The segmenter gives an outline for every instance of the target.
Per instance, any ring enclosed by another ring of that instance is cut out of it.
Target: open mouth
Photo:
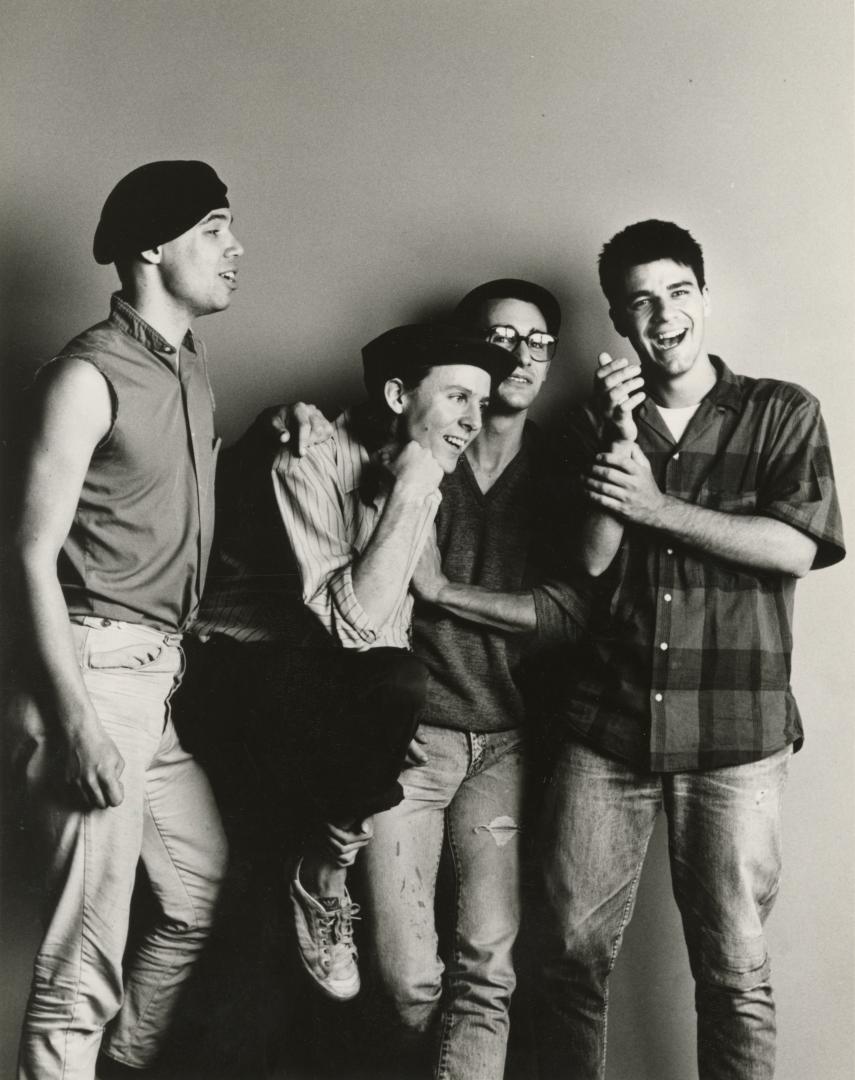
[[[515,372],[506,378],[506,382],[524,386],[530,385],[531,379],[527,376],[519,372]]]
[[[453,448],[458,453],[462,452],[468,444],[469,439],[451,435],[444,435],[443,440]]]
[[[233,287],[237,285],[237,270],[229,270],[221,273],[219,276],[228,282]]]
[[[682,343],[688,332],[687,328],[681,331],[661,333],[653,336],[652,340],[657,349],[661,351],[667,351],[676,347]]]

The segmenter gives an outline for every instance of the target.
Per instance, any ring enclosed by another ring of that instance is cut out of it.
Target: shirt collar
[[[730,370],[724,362],[717,356],[710,354],[710,358],[717,375],[716,381],[698,405],[706,403],[715,408],[727,408],[736,412],[740,411],[744,390],[744,380]],[[639,414],[649,418],[659,414],[652,399],[648,397],[640,407]]]
[[[707,395],[707,399],[712,405],[726,407],[734,411],[740,411],[744,390],[744,383],[742,379],[730,370],[724,362],[717,356],[709,355],[718,376],[716,382]]]
[[[139,313],[117,292],[111,295],[111,319],[121,330],[140,343],[151,352],[175,360],[176,349],[156,330],[142,318]],[[197,350],[196,339],[189,328],[182,342],[182,347],[195,354]]]

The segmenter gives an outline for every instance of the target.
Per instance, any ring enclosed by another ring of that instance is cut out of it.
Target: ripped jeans
[[[428,758],[426,765],[407,768],[400,776],[405,798],[399,805],[376,816],[374,837],[362,855],[366,881],[366,920],[370,923],[381,985],[394,1010],[401,1038],[427,1036],[440,1009],[437,1056],[434,1067],[437,1080],[502,1080],[508,1031],[508,1009],[515,982],[512,951],[520,920],[519,829],[523,791],[523,742],[520,730],[481,734],[422,725],[417,732]],[[454,909],[450,926],[452,937],[447,969],[439,958],[434,904],[438,869],[444,841],[448,845],[454,877]]]
[[[549,1080],[600,1080],[604,1076],[608,983],[634,904],[637,884],[657,814],[663,806],[667,815],[672,886],[681,915],[695,986],[699,1080],[772,1080],[775,1058],[775,1013],[763,926],[777,895],[781,863],[780,824],[782,795],[792,749],[788,748],[757,762],[705,771],[664,774],[643,773],[572,741],[561,750],[545,801],[543,831],[546,916],[538,922],[542,938],[538,1010],[541,1075]]]

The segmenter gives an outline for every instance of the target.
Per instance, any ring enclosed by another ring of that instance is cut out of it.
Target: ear
[[[625,338],[628,336],[626,326],[621,313],[613,307],[610,307],[609,314],[611,321],[617,333],[621,336]]]
[[[402,381],[398,378],[393,378],[386,381],[384,388],[384,397],[389,408],[397,415],[401,415],[404,411],[406,392]]]
[[[160,264],[162,261],[162,245],[140,252],[140,256],[144,262],[152,264]]]
[[[702,295],[705,316],[709,316],[711,312],[711,301],[708,287],[705,285],[701,291]]]

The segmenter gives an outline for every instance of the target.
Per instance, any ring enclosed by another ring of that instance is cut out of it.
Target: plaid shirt
[[[627,525],[620,551],[609,569],[579,671],[562,704],[563,719],[577,735],[600,751],[654,772],[708,769],[759,760],[803,738],[799,712],[790,687],[794,577],[745,568],[695,550],[649,528]],[[719,375],[677,445],[653,402],[647,399],[637,412],[639,442],[662,492],[723,513],[770,516],[801,530],[818,543],[814,568],[832,565],[845,555],[826,431],[816,399],[795,384],[735,375],[717,357],[713,359]],[[600,445],[592,417],[586,412],[575,415],[567,436],[567,456],[575,468],[585,467]]]

